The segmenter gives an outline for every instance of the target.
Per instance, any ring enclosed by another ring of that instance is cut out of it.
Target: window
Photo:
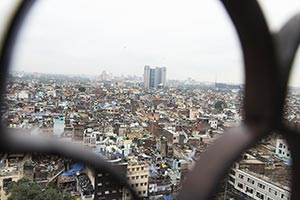
[[[243,184],[242,183],[238,183],[238,187],[242,189],[243,189]]]
[[[247,182],[252,183],[250,184],[254,184],[254,180],[250,178],[247,178]]]
[[[260,183],[258,183],[258,187],[264,189],[265,189],[265,185],[264,185]]]
[[[235,176],[236,172],[235,171],[231,169],[229,173],[230,173],[230,174]]]
[[[229,181],[233,183],[234,184],[235,183],[235,179],[233,177],[229,177]]]
[[[254,194],[253,193],[253,189],[252,189],[248,187],[246,187],[246,193]]]
[[[260,199],[264,199],[264,195],[258,192],[257,191],[256,196]]]
[[[244,179],[244,175],[240,174],[239,175],[238,177],[241,179]]]

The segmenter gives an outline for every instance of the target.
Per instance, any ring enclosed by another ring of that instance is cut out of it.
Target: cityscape
[[[204,83],[189,78],[185,80],[168,80],[168,67],[154,67],[146,65],[141,76],[116,76],[106,71],[94,76],[66,75],[19,72],[11,72],[6,84],[6,91],[1,106],[2,124],[10,130],[24,130],[23,134],[27,134],[53,138],[78,144],[104,158],[115,167],[128,181],[142,199],[175,199],[185,179],[186,175],[209,146],[229,129],[238,125],[243,121],[243,104],[244,84]],[[88,165],[55,155],[21,153],[1,153],[0,178],[1,200],[14,199],[24,191],[27,195],[43,191],[45,196],[49,195],[54,199],[82,199],[86,200],[99,199],[132,199],[130,192],[121,185],[112,181],[110,174],[99,171]],[[290,196],[290,186],[291,154],[285,140],[274,134],[263,139],[253,148],[243,153],[220,183],[213,199],[229,199],[288,200]],[[300,119],[299,106],[299,89],[291,88],[286,101],[285,118],[287,124],[297,127]]]

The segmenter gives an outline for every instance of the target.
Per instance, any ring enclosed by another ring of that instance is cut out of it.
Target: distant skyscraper
[[[149,88],[150,82],[150,66],[147,66],[147,64],[144,68],[144,86],[145,88]]]
[[[150,88],[165,87],[166,83],[166,67],[162,67],[150,68],[150,66],[146,65],[144,68],[144,87],[146,88]]]

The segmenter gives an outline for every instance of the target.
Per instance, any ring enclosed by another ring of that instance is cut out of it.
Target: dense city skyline
[[[143,84],[141,78],[118,78],[111,81],[110,74],[104,73],[95,79],[77,76],[58,76],[42,74],[11,74],[6,82],[4,98],[1,108],[3,126],[31,137],[48,137],[66,142],[73,142],[91,151],[113,163],[112,167],[118,168],[118,172],[129,181],[131,186],[139,196],[155,200],[165,197],[175,200],[188,174],[208,148],[227,134],[227,130],[240,124],[243,120],[243,86],[218,83],[212,86],[200,85],[193,87],[187,82],[171,81],[168,87],[163,87],[166,68],[154,68],[144,66],[149,76]],[[67,195],[69,200],[80,199],[118,199],[131,200],[130,194],[123,187],[110,179],[111,174],[103,172],[83,163],[79,163],[74,160],[53,155],[21,154],[1,154],[0,184],[1,199],[9,194],[12,198],[21,192],[23,197],[31,192],[40,193],[50,190],[57,195]],[[287,143],[279,136],[272,135],[259,142],[256,147],[247,150],[229,171],[227,178],[221,181],[222,185],[210,199],[218,200],[246,196],[256,199],[289,199],[291,178],[289,174],[291,165],[291,153]],[[299,91],[290,91],[287,96],[284,120],[287,125],[299,126]],[[21,189],[28,184],[34,184],[39,181],[47,181],[50,187],[38,187]],[[14,188],[12,192],[6,189],[10,184]],[[12,182],[19,180],[16,188]]]

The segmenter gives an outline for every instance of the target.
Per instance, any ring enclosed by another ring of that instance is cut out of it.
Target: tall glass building
[[[166,67],[161,67],[151,68],[150,66],[146,65],[144,68],[144,87],[146,88],[150,88],[165,87],[166,83]]]

